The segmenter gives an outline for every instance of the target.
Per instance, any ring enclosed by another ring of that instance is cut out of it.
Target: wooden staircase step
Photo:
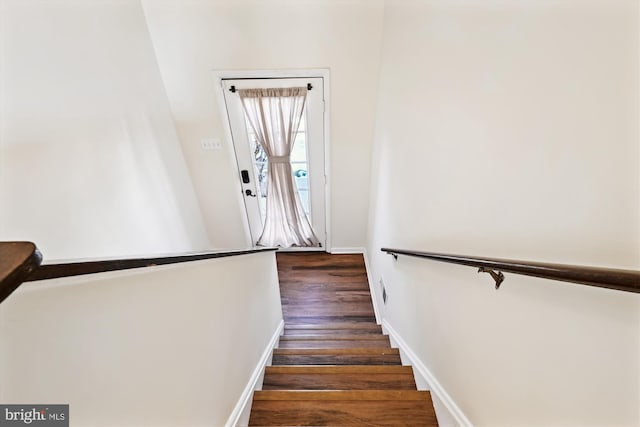
[[[293,336],[281,336],[279,343],[279,348],[329,348],[368,347],[390,347],[390,342],[388,336],[371,334],[365,335],[337,335],[333,336],[321,335]]]
[[[307,348],[301,349],[296,349],[278,348],[273,350],[273,365],[365,365],[369,364],[374,365],[401,365],[399,350],[392,348],[346,348],[312,349]]]
[[[292,269],[298,269],[302,266],[309,268],[328,267],[332,269],[348,267],[364,267],[364,259],[362,254],[342,254],[338,255],[325,253],[310,253],[298,252],[292,253],[278,252],[276,255],[279,270]]]
[[[328,338],[341,335],[363,336],[378,336],[382,335],[381,332],[367,329],[347,329],[343,330],[335,329],[317,329],[313,330],[295,329],[291,330],[285,326],[282,337],[295,337],[318,336],[323,336]]]
[[[323,341],[330,340],[370,340],[372,341],[388,339],[388,335],[378,334],[351,334],[348,330],[342,331],[333,330],[334,335],[327,336],[327,335],[311,333],[300,336],[281,336],[281,339],[292,341],[303,340],[319,340]]]
[[[327,286],[331,286],[335,284],[340,284],[349,283],[358,284],[364,287],[368,287],[368,279],[365,269],[356,268],[330,272],[322,269],[306,270],[285,270],[278,272],[280,283],[284,285],[301,284],[321,284]]]
[[[382,327],[374,322],[363,321],[357,321],[345,322],[341,322],[304,323],[298,323],[292,322],[285,324],[285,331],[305,331],[303,332],[314,331],[311,333],[316,333],[316,331],[343,331],[347,330],[351,333],[378,333],[382,334]]]
[[[382,390],[386,389],[405,390],[416,390],[416,387],[412,367],[408,366],[392,366],[372,365],[352,366],[346,365],[344,366],[270,366],[266,367],[263,385],[263,390]]]
[[[306,315],[290,316],[285,322],[288,324],[318,324],[318,325],[331,323],[344,322],[350,323],[356,326],[362,324],[372,323],[375,324],[375,316],[350,314],[348,315],[312,315],[304,314]],[[285,309],[283,305],[283,313]]]
[[[316,318],[324,322],[338,320],[347,317],[353,318],[355,322],[367,322],[373,319],[369,307],[365,304],[344,304],[337,307],[322,303],[303,305],[297,304],[290,304],[287,306],[283,306],[283,315],[290,317],[290,323],[294,323],[298,317],[300,321],[305,321],[316,322]]]
[[[311,283],[283,282],[281,277],[281,296],[292,298],[296,297],[303,300],[308,296],[322,295],[326,295],[326,292],[365,292],[370,290],[368,282],[364,281],[325,284],[327,283]]]
[[[283,315],[285,318],[301,318],[314,317],[337,318],[341,318],[347,316],[359,316],[363,319],[374,319],[374,313],[372,307],[367,306],[335,308],[328,305],[318,305],[298,306],[291,306],[283,307]]]
[[[295,304],[305,304],[319,301],[325,303],[361,302],[370,304],[371,300],[369,289],[351,290],[337,290],[333,289],[327,290],[321,290],[311,293],[308,292],[304,299],[300,298],[301,294],[306,291],[303,289],[299,290],[287,289],[280,293],[283,302]]]
[[[360,391],[255,391],[249,425],[276,426],[306,425],[321,426],[420,426],[424,427],[437,426],[437,422],[431,401],[429,391],[392,390],[384,391],[358,390]]]

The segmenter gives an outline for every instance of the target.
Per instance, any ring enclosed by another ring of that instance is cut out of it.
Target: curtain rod
[[[236,92],[236,88],[235,85],[231,85],[229,89],[230,92],[234,93]],[[308,83],[307,86],[307,90],[312,90],[313,87],[311,83]]]

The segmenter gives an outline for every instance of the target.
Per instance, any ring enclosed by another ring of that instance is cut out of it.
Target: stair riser
[[[285,325],[285,330],[303,330],[312,332],[318,330],[337,330],[339,331],[346,330],[369,331],[382,334],[382,328],[374,322],[368,322],[370,321],[362,322],[355,321],[345,322],[344,320],[333,323],[327,322],[324,318],[321,324],[315,322],[307,324],[305,323],[296,323],[292,322]]]
[[[371,375],[327,374],[299,374],[295,375],[277,374],[271,374],[267,373],[264,379],[263,390],[416,390],[416,385],[412,375],[383,374]]]
[[[285,328],[284,330],[283,337],[295,337],[320,336],[326,336],[330,337],[343,335],[347,334],[354,335],[377,336],[381,335],[381,331],[362,329],[364,330],[353,329],[335,330],[337,329],[317,330],[311,330],[291,329]]]
[[[329,314],[319,315],[311,315],[307,313],[299,313],[294,315],[293,314],[285,316],[285,323],[288,327],[293,324],[306,324],[308,325],[313,324],[321,327],[328,324],[341,322],[350,324],[356,328],[360,328],[360,325],[375,324],[375,316],[363,315],[356,315],[352,314],[346,315],[333,315]],[[285,311],[285,307],[283,307],[283,312]]]
[[[418,402],[414,401],[282,401],[254,401],[249,426],[263,425],[278,426],[307,425],[356,426],[360,427],[364,425],[389,426],[438,426],[429,401]]]
[[[301,266],[316,268],[338,268],[355,266],[360,267],[364,266],[364,259],[362,254],[343,254],[337,255],[319,252],[312,254],[300,253],[291,253],[277,252],[277,262],[279,270],[292,269],[300,269]]]
[[[345,287],[342,289],[333,289],[329,290],[319,289],[312,292],[306,289],[297,289],[291,288],[283,290],[281,294],[283,301],[294,303],[306,303],[319,300],[323,302],[329,301],[333,302],[366,301],[371,301],[369,289],[361,289],[358,287],[353,287],[349,288]]]
[[[294,340],[290,341],[286,340],[281,340],[278,347],[281,348],[353,348],[351,347],[367,348],[371,347],[375,348],[386,347],[391,348],[388,338],[387,340],[337,340],[333,341],[329,340]]]
[[[389,355],[301,355],[273,355],[273,365],[401,365],[400,355],[395,354]]]
[[[367,289],[368,287],[367,274],[361,271],[346,271],[338,273],[334,273],[320,272],[316,274],[314,271],[314,277],[309,277],[309,272],[301,270],[300,271],[279,273],[280,282],[288,286],[303,285],[317,285],[322,286],[322,284],[330,282],[333,286],[343,284],[348,284],[353,285],[359,289]]]
[[[304,340],[309,341],[313,340],[324,341],[330,340],[337,341],[383,341],[388,341],[388,336],[379,334],[360,334],[340,333],[336,333],[331,335],[307,334],[303,336],[284,336],[280,337],[280,341],[299,341]]]
[[[359,316],[363,318],[372,319],[374,318],[373,310],[368,308],[358,309],[351,309],[339,310],[318,306],[313,307],[293,307],[283,308],[283,316],[285,319],[285,323],[287,320],[300,319],[305,319],[319,317],[324,317],[338,319],[350,315]]]

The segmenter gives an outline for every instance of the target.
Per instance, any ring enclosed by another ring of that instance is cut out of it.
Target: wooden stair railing
[[[34,243],[28,242],[0,242],[0,303],[3,301],[29,277],[40,265],[42,261],[42,255]]]
[[[148,267],[211,259],[250,254],[268,251],[276,251],[277,248],[267,248],[254,248],[243,250],[232,250],[174,254],[169,255],[116,259],[95,260],[76,262],[67,262],[51,264],[44,264],[24,281],[33,281],[81,275]]]
[[[396,259],[401,255],[469,266],[479,268],[478,272],[485,272],[490,274],[495,281],[496,290],[505,279],[502,272],[505,272],[579,284],[629,292],[640,293],[640,271],[584,266],[501,259],[465,256],[389,248],[381,248],[381,251],[390,254]]]
[[[110,259],[42,264],[42,255],[33,242],[0,242],[0,303],[5,299],[24,282],[34,281],[122,270],[180,263],[272,251],[276,252],[277,248],[252,248],[244,250],[233,250],[175,254],[169,255],[114,259]]]

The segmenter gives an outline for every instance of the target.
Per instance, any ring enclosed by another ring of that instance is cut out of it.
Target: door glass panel
[[[306,109],[302,117],[299,128],[294,141],[293,149],[291,155],[291,165],[295,183],[305,212],[310,222],[312,221],[310,206],[310,193],[308,168],[308,147],[306,141]]]
[[[247,123],[247,130],[250,143],[250,147],[252,155],[252,162],[254,167],[254,171],[257,182],[256,188],[257,192],[258,204],[263,225],[266,214],[267,180],[268,172],[268,161],[266,153],[258,142],[255,134]]]
[[[308,178],[308,151],[306,141],[306,109],[302,117],[299,128],[295,136],[293,148],[291,154],[291,166],[295,184],[305,212],[310,222],[312,222],[310,206],[310,192]],[[255,175],[257,182],[257,195],[259,208],[263,225],[266,215],[266,199],[267,195],[268,165],[267,155],[262,147],[258,142],[255,134],[250,124],[245,117],[245,123],[250,144]]]

